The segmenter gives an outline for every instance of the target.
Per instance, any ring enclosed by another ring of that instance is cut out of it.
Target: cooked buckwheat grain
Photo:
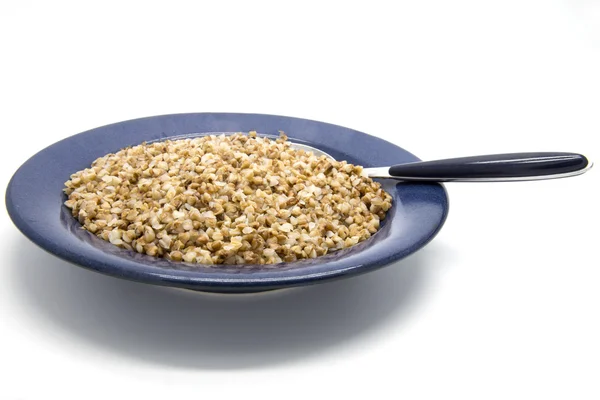
[[[378,183],[360,175],[362,167],[315,156],[312,152],[292,149],[283,132],[277,141],[257,136],[255,131],[245,134],[210,136],[137,145],[99,158],[92,163],[91,167],[73,174],[65,184],[66,204],[85,229],[122,248],[177,261],[206,264],[269,264],[316,257],[354,245],[375,233],[391,204],[391,198]]]

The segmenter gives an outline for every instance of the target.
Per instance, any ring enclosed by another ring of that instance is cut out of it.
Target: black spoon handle
[[[554,152],[539,152],[537,153],[519,153],[487,155],[410,163],[391,166],[388,173],[394,178],[413,181],[513,181],[560,178],[578,175],[588,170],[593,164],[582,154]]]

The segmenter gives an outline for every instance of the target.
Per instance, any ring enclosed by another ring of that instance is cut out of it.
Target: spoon
[[[533,153],[516,153],[485,155],[446,159],[441,160],[413,162],[386,167],[364,168],[362,174],[372,178],[387,178],[410,181],[456,182],[460,181],[471,182],[524,181],[571,177],[582,174],[589,170],[594,165],[585,156],[575,153],[553,152],[535,152]],[[330,159],[335,160],[332,156],[321,150],[304,144],[292,143],[292,148],[312,152],[317,156],[323,155]]]

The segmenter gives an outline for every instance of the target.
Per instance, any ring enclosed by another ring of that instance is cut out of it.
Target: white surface
[[[134,284],[82,270],[50,257],[25,239],[1,213],[0,326],[0,399],[41,399],[186,398],[326,398],[600,399],[600,293],[598,169],[583,176],[564,180],[528,183],[448,184],[452,207],[444,230],[426,249],[396,265],[362,277],[290,292],[256,297],[223,298]],[[73,3],[5,0],[0,5],[0,96],[3,148],[0,186],[5,187],[15,169],[37,151],[62,138],[101,125],[137,117],[177,112],[212,111],[257,112],[297,116],[340,124],[376,135],[402,146],[425,159],[509,151],[576,151],[600,158],[596,139],[600,130],[600,2],[596,0],[434,1],[356,4],[265,2],[98,2],[94,7]]]

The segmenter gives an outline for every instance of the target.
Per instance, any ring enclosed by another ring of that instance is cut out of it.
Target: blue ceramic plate
[[[302,142],[323,150],[337,159],[368,167],[384,166],[420,160],[414,155],[384,140],[347,128],[310,120],[270,115],[219,113],[195,113],[157,116],[121,122],[84,132],[61,141],[39,152],[18,169],[8,186],[6,194],[7,209],[13,221],[25,236],[47,251],[67,261],[104,274],[147,283],[206,291],[229,292],[247,292],[268,290],[310,284],[369,272],[407,256],[421,248],[433,238],[443,225],[448,211],[448,199],[444,186],[433,183],[399,183],[392,180],[381,180],[385,190],[393,196],[393,205],[379,231],[369,239],[350,248],[313,259],[275,265],[205,266],[174,262],[120,249],[84,230],[63,204],[66,198],[61,190],[71,174],[88,166],[97,158],[125,147],[148,141],[162,140],[176,136],[202,134],[212,132],[245,132],[255,130],[262,134],[275,135],[282,129],[294,142]]]

